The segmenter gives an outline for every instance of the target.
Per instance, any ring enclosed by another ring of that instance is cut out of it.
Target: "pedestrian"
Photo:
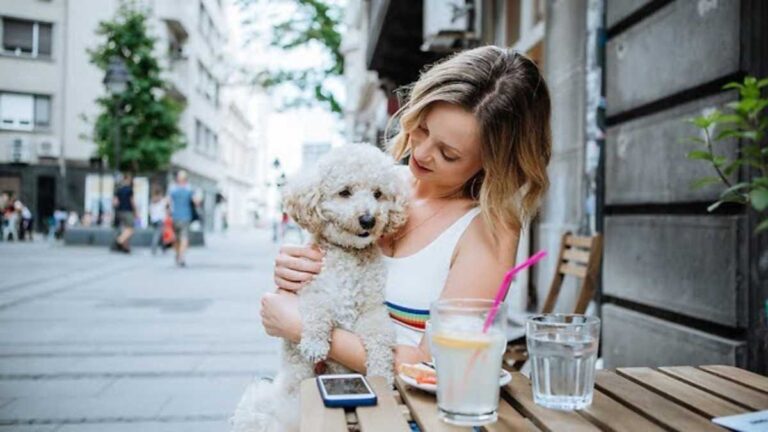
[[[19,209],[16,204],[18,201],[11,196],[3,210],[3,231],[2,236],[4,241],[18,241],[19,239],[20,214]]]
[[[441,298],[470,298],[493,299],[505,272],[515,263],[521,231],[537,213],[541,199],[549,184],[547,166],[551,156],[550,101],[547,85],[535,63],[524,55],[505,48],[486,46],[458,53],[424,71],[417,82],[407,88],[409,94],[393,120],[400,126],[389,143],[394,158],[409,165],[402,173],[409,179],[411,192],[407,223],[399,232],[381,240],[378,245],[386,258],[387,280],[385,299],[397,331],[396,364],[431,361],[424,325],[429,318],[429,304]],[[296,292],[322,271],[323,252],[315,246],[286,246],[281,247],[273,276],[280,292],[264,294],[261,301],[261,318],[267,334],[283,338],[293,343],[301,343],[302,317]],[[336,328],[329,340],[329,358],[357,371],[365,371],[366,350],[357,334]]]
[[[184,170],[179,170],[176,175],[175,183],[169,188],[168,195],[176,240],[175,245],[175,262],[180,267],[186,267],[185,253],[189,243],[189,227],[194,218],[193,216],[196,211],[197,200],[188,181],[188,173]]]
[[[68,213],[65,207],[60,207],[54,211],[52,218],[53,233],[55,239],[62,239],[64,235],[66,228],[67,223]]]
[[[126,174],[114,194],[113,201],[113,207],[115,211],[115,220],[118,230],[118,234],[111,249],[126,253],[130,253],[130,240],[134,232],[134,223],[136,216],[136,207],[133,190],[132,177],[130,174]]]
[[[161,189],[156,186],[153,190],[149,210],[149,222],[153,229],[153,234],[151,242],[151,252],[154,256],[156,254],[157,248],[160,244],[163,231],[163,224],[167,216],[168,202]]]
[[[21,240],[26,240],[33,241],[33,216],[29,208],[20,201],[17,200],[15,205],[20,216],[19,232],[19,236]]]

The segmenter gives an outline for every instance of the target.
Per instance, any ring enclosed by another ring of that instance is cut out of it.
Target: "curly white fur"
[[[238,405],[233,421],[234,432],[270,432],[298,430],[299,401],[298,392],[301,381],[314,376],[314,364],[319,361],[326,361],[329,373],[348,373],[348,368],[327,359],[332,328],[351,330],[361,338],[367,354],[367,375],[386,377],[391,384],[393,377],[393,351],[395,335],[384,304],[386,272],[376,241],[382,236],[395,233],[406,221],[407,186],[397,173],[394,161],[375,147],[359,144],[335,149],[318,162],[315,170],[289,184],[284,200],[285,207],[292,218],[313,235],[313,241],[326,251],[324,270],[299,293],[303,329],[299,345],[285,342],[283,346],[283,365],[274,382],[258,381],[249,387]]]

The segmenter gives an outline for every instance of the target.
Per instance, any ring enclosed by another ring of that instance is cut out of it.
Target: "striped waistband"
[[[424,332],[426,322],[429,318],[430,315],[429,310],[416,309],[403,306],[390,302],[385,302],[388,309],[389,315],[393,321],[406,327],[420,332]]]

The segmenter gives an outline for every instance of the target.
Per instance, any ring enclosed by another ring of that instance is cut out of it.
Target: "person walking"
[[[149,208],[149,216],[150,224],[154,230],[151,242],[151,252],[153,256],[157,253],[157,248],[160,244],[162,234],[164,225],[164,221],[167,215],[168,201],[160,189],[156,187],[153,191],[151,201]]]
[[[189,228],[193,218],[193,207],[197,205],[195,196],[188,182],[188,176],[186,171],[182,170],[177,172],[175,183],[169,188],[168,195],[176,240],[175,245],[175,258],[176,264],[180,267],[186,267],[185,255],[189,242]]]
[[[134,231],[134,222],[136,215],[136,206],[134,198],[132,182],[132,176],[128,174],[124,176],[123,180],[118,188],[115,192],[113,199],[113,206],[115,210],[117,227],[120,231],[112,247],[115,250],[130,254],[130,248],[129,243]]]

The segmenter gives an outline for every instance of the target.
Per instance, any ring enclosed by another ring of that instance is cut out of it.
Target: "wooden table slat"
[[[498,413],[498,421],[492,424],[483,427],[483,430],[487,432],[529,431],[534,432],[540,431],[540,429],[527,419],[510,405],[507,401],[500,397]]]
[[[670,375],[731,401],[744,406],[753,410],[761,410],[768,409],[768,394],[760,392],[729,380],[689,366],[679,366],[677,367],[661,367],[659,370]]]
[[[347,431],[347,424],[344,410],[339,408],[326,408],[323,403],[316,381],[313,379],[302,381],[300,389],[301,411],[300,427],[302,431],[334,432]]]
[[[395,432],[400,431],[405,432],[409,432],[410,428],[400,410],[392,394],[391,388],[383,377],[369,377],[368,380],[377,396],[377,405],[370,407],[357,407],[356,410],[358,421],[362,432]]]
[[[466,428],[462,428],[450,425],[439,419],[436,406],[435,396],[424,392],[420,390],[411,388],[398,377],[396,377],[396,386],[400,391],[404,401],[411,411],[413,420],[417,423],[423,432],[435,432],[466,431]]]
[[[705,418],[697,414],[671,402],[663,397],[613,372],[601,370],[596,373],[596,387],[614,399],[620,400],[645,416],[653,419],[673,429],[684,431],[722,431],[723,429],[715,425]]]
[[[697,388],[650,368],[639,367],[637,368],[621,368],[617,369],[618,374],[654,391],[679,404],[710,419],[716,417],[740,414],[749,411],[742,406],[734,404],[711,393]]]
[[[763,392],[768,393],[768,377],[764,376],[745,370],[730,366],[720,365],[713,365],[711,366],[701,366],[699,368],[708,372]]]
[[[575,412],[552,410],[541,407],[535,404],[533,400],[531,385],[527,377],[517,372],[512,374],[512,381],[504,389],[513,400],[520,405],[520,409],[538,426],[546,430],[575,432],[584,431],[600,431],[598,427],[592,424],[585,418]]]
[[[595,388],[593,396],[593,401],[591,405],[582,411],[583,415],[588,418],[595,424],[606,430],[620,432],[632,432],[636,431],[653,432],[663,432],[664,429],[643,416],[618,402]]]

